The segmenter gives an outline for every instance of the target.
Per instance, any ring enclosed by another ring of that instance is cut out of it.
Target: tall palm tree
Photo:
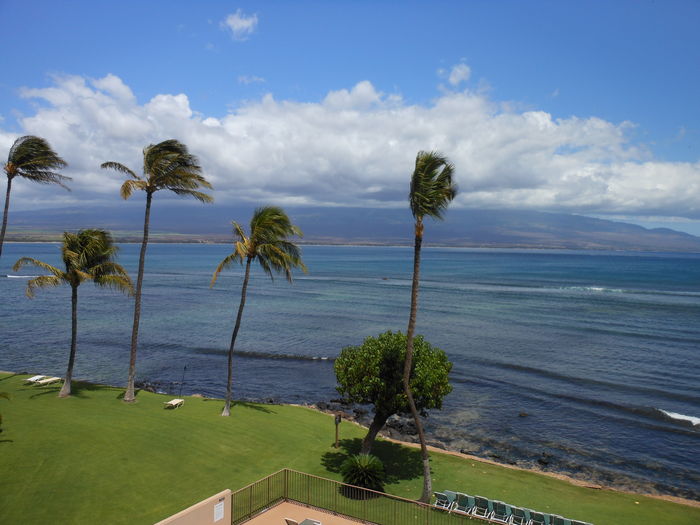
[[[292,268],[300,268],[306,273],[306,267],[301,260],[301,249],[288,238],[292,236],[302,237],[302,233],[297,226],[292,225],[286,213],[280,207],[262,207],[256,209],[250,222],[250,236],[247,235],[239,223],[232,222],[234,233],[234,251],[223,259],[214,272],[211,283],[213,287],[221,271],[237,262],[242,265],[245,260],[245,271],[240,302],[228,352],[228,371],[226,401],[221,416],[229,416],[232,396],[232,360],[235,343],[241,323],[242,315],[245,304],[251,264],[256,259],[265,273],[273,280],[273,273],[284,273],[287,281],[292,282]]]
[[[96,286],[113,288],[131,294],[133,290],[131,280],[123,267],[114,261],[118,249],[113,243],[111,235],[106,230],[88,229],[75,233],[64,232],[61,250],[65,271],[33,258],[25,257],[18,259],[12,270],[18,270],[24,266],[31,265],[48,272],[51,275],[43,275],[29,280],[26,291],[28,297],[33,299],[35,289],[68,284],[71,288],[72,323],[71,328],[71,346],[66,376],[58,397],[68,397],[71,392],[71,383],[76,351],[77,337],[77,316],[78,288],[84,281],[92,281]]]
[[[106,162],[101,165],[102,168],[113,169],[130,177],[121,186],[121,195],[123,199],[128,199],[136,189],[146,192],[146,202],[143,237],[140,253],[135,296],[135,302],[130,351],[130,359],[127,386],[123,401],[128,402],[135,401],[134,385],[138,335],[141,307],[141,296],[146,252],[148,241],[151,203],[154,193],[160,190],[168,190],[178,195],[192,197],[204,203],[213,202],[213,197],[198,190],[202,187],[212,189],[211,185],[201,174],[201,168],[196,157],[188,152],[187,147],[176,140],[172,139],[143,148],[143,176],[139,176],[122,164],[115,162]]]
[[[7,224],[12,180],[17,176],[42,184],[57,184],[66,189],[69,189],[62,183],[72,179],[52,171],[68,166],[66,162],[54,152],[46,140],[35,136],[24,136],[17,139],[13,144],[8,154],[8,159],[4,166],[4,170],[7,176],[7,184],[2,226],[0,233],[0,256],[1,256]]]
[[[421,249],[424,228],[423,220],[426,216],[441,220],[443,213],[456,195],[457,189],[452,179],[454,167],[443,155],[435,151],[429,152],[419,151],[416,158],[415,167],[411,181],[409,199],[410,207],[415,220],[414,263],[411,294],[411,305],[407,333],[407,346],[403,376],[403,383],[409,406],[415,422],[420,440],[424,474],[423,492],[420,501],[429,502],[432,491],[432,485],[428,453],[422,424],[415,403],[409,382],[413,363],[414,337],[417,309]]]

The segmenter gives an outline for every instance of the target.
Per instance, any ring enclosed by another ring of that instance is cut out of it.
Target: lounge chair
[[[507,524],[508,525],[511,523],[510,520],[511,513],[508,505],[501,501],[493,500],[492,502],[491,500],[492,512],[490,520],[497,523]]]
[[[25,379],[25,383],[35,384],[38,381],[48,377],[49,376],[43,375],[36,375]]]
[[[530,521],[531,525],[551,525],[551,518],[549,514],[545,514],[537,511],[529,510],[530,517]]]
[[[571,525],[593,525],[590,523],[577,520],[571,520]]]
[[[299,522],[289,518],[284,518],[285,522],[286,525],[299,525]]]
[[[571,525],[571,520],[570,520],[558,515],[551,515],[551,522],[550,520],[551,525]]]
[[[479,496],[475,496],[475,505],[472,510],[471,515],[488,519],[491,517],[493,510],[491,501],[489,499]]]
[[[452,507],[453,502],[450,501],[445,493],[439,492],[434,492],[436,499],[434,506],[449,511]]]
[[[164,402],[164,408],[169,409],[167,408],[174,409],[175,409],[183,405],[185,401],[183,400],[185,399],[173,399],[167,402]]]
[[[461,493],[457,493],[457,499],[453,508],[454,512],[469,514],[471,514],[472,510],[475,506],[475,498],[469,495]]]
[[[62,378],[58,377],[46,377],[46,378],[35,381],[34,384],[42,386],[51,384],[62,380]]]
[[[528,525],[530,522],[530,515],[528,510],[522,508],[511,506],[511,523],[514,525]]]

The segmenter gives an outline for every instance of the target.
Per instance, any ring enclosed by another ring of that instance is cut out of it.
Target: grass
[[[140,392],[137,403],[129,405],[120,402],[122,390],[76,382],[72,398],[57,399],[59,386],[23,386],[24,376],[0,374],[0,391],[11,393],[11,401],[0,400],[4,428],[0,436],[0,508],[5,523],[37,523],[58,521],[69,523],[149,524],[159,520],[226,488],[234,490],[285,467],[340,481],[339,466],[343,459],[358,448],[364,430],[346,422],[341,425],[341,449],[333,449],[334,426],[332,417],[301,407],[236,403],[229,418],[219,417],[223,402],[188,397],[184,406],[176,410],[163,410],[164,396]],[[603,525],[650,523],[700,524],[700,509],[646,497],[580,487],[549,477],[442,454],[432,454],[435,489],[459,490]],[[420,460],[417,450],[387,442],[379,442],[374,452],[384,461],[390,476],[386,491],[407,498],[418,498],[422,484]]]

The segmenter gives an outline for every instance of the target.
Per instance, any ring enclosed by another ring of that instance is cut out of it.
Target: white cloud
[[[258,22],[257,14],[246,16],[241,9],[237,9],[235,13],[229,14],[220,24],[222,28],[230,31],[234,40],[242,41],[247,39],[256,29]]]
[[[265,78],[253,75],[242,75],[238,77],[238,83],[246,85],[257,83],[264,83],[266,82]]]
[[[471,70],[469,66],[463,63],[461,63],[452,67],[448,78],[448,82],[454,87],[458,86],[459,84],[468,80],[471,74]]]
[[[584,213],[700,217],[700,162],[661,162],[627,139],[631,123],[615,124],[595,117],[556,119],[544,111],[525,111],[492,101],[486,93],[445,92],[428,105],[409,105],[398,96],[380,93],[368,80],[349,88],[331,91],[318,103],[278,100],[270,93],[219,118],[194,112],[186,94],[159,94],[141,105],[120,78],[110,75],[96,81],[76,76],[56,77],[51,88],[22,90],[24,97],[39,101],[34,114],[21,119],[22,132],[44,136],[71,165],[65,173],[74,178],[71,193],[18,181],[12,207],[55,206],[81,202],[118,203],[119,176],[99,169],[101,162],[114,159],[140,171],[142,147],[171,137],[182,141],[199,157],[206,176],[214,183],[217,203],[241,199],[260,203],[375,206],[404,206],[416,151],[438,148],[454,162],[460,190],[455,206],[524,208]],[[4,156],[17,135],[3,130],[0,123],[0,156]]]

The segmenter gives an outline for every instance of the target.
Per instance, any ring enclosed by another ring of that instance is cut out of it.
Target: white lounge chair
[[[41,375],[36,375],[25,379],[25,383],[34,384],[38,381],[42,379],[46,378],[49,376]]]
[[[34,382],[35,385],[40,385],[42,386],[51,384],[62,380],[62,378],[58,377],[47,377],[45,378]]]
[[[173,399],[167,402],[164,402],[164,408],[169,409],[167,408],[175,409],[183,405],[185,401],[184,399]]]

